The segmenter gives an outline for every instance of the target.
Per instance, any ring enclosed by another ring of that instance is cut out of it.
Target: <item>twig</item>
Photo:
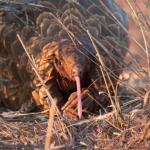
[[[88,123],[95,121],[98,121],[108,119],[108,117],[115,115],[116,111],[112,111],[112,112],[102,115],[97,116],[89,119],[82,120],[78,122],[71,125],[72,126],[77,126]]]
[[[19,112],[10,114],[10,112],[8,113],[4,113],[0,114],[0,117],[9,118],[11,119],[19,117],[24,117],[34,115],[38,115],[47,113],[49,110],[47,109],[45,110],[40,112],[30,113],[17,113]]]
[[[49,115],[48,124],[46,136],[45,142],[45,146],[44,150],[49,150],[50,148],[52,134],[52,130],[54,121],[55,109],[55,105],[53,102],[49,111]]]
[[[148,133],[148,129],[150,128],[150,122],[149,120],[147,124],[146,124],[142,135],[141,138],[140,142],[143,142],[147,133]]]

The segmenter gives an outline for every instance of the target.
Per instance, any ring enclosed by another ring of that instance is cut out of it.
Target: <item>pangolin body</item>
[[[22,39],[30,50],[30,52],[34,57],[40,74],[47,86],[52,97],[57,100],[58,106],[61,107],[64,102],[72,92],[76,91],[75,76],[80,76],[81,88],[87,88],[96,93],[94,98],[98,96],[98,104],[107,100],[99,97],[98,92],[106,92],[106,87],[100,67],[101,65],[108,72],[114,85],[118,82],[116,79],[122,71],[123,63],[121,63],[127,51],[128,39],[125,29],[128,29],[128,20],[126,14],[118,6],[114,1],[106,0],[98,0],[90,1],[92,0],[81,1],[76,2],[67,2],[63,1],[58,5],[52,1],[51,7],[53,11],[40,9],[35,18],[32,15],[32,26],[22,25],[19,23],[15,24],[16,30],[10,36],[6,36],[5,41],[8,42],[9,47],[7,49],[16,53],[10,55],[11,63],[13,56],[16,57],[20,56],[19,60],[13,61],[16,71],[20,70],[25,67],[26,81],[22,75],[21,77],[24,83],[26,83],[30,90],[29,95],[36,101],[37,105],[44,105],[44,100],[46,97],[45,93],[38,79],[31,70],[30,63],[29,65],[25,54],[21,51],[21,55],[17,55],[22,46],[18,43],[12,44],[17,40],[10,37],[16,34],[16,32],[21,34]],[[100,63],[97,56],[99,52],[102,59],[103,64]],[[20,83],[18,75],[12,73],[13,78],[18,78],[16,79]],[[16,44],[19,48],[13,47],[11,46]],[[109,82],[108,87],[112,90]],[[24,65],[19,65],[21,61]],[[18,30],[18,24],[21,25]],[[2,41],[2,45],[6,44]],[[6,34],[10,34],[7,31]],[[5,37],[3,34],[1,37]]]

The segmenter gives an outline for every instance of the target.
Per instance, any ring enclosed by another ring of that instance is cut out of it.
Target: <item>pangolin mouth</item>
[[[82,116],[82,106],[81,95],[81,91],[80,78],[79,76],[75,76],[75,78],[77,89],[77,105],[78,115],[80,119]]]

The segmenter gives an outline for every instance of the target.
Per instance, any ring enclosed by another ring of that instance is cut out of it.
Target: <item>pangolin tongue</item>
[[[79,76],[75,76],[76,83],[77,89],[77,95],[78,107],[77,105],[78,109],[78,115],[80,119],[82,116],[82,108],[81,95],[81,90],[80,81],[80,77]]]

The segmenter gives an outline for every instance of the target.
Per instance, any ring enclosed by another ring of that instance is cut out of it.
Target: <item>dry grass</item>
[[[140,32],[141,39],[137,39],[137,37],[134,37],[131,30],[129,28],[130,44],[130,48],[128,56],[134,63],[127,68],[127,74],[123,73],[121,77],[122,79],[119,85],[119,95],[116,96],[116,99],[120,98],[121,102],[120,101],[121,105],[112,101],[114,108],[112,112],[97,116],[89,116],[89,118],[84,120],[69,119],[64,117],[58,112],[57,116],[51,115],[53,112],[48,116],[43,113],[23,114],[17,114],[13,112],[4,113],[4,112],[0,114],[0,149],[38,149],[36,150],[51,147],[51,149],[114,149],[118,150],[127,149],[150,149],[150,115],[149,108],[150,110],[149,89],[150,88],[149,81],[149,72],[150,62],[149,58],[150,40],[148,36],[150,33],[150,16],[148,16],[146,12],[150,10],[150,6],[149,1],[141,1],[141,4],[145,6],[144,10],[140,9],[140,6],[137,1],[118,0],[123,6],[125,2],[125,4],[130,16],[130,20],[133,26],[136,26],[137,30],[136,32]],[[136,50],[137,46],[140,53],[142,50],[143,56],[138,56],[141,54],[134,55],[132,43],[136,45],[134,49]],[[31,61],[32,66],[38,74],[36,67],[32,58]],[[102,60],[101,62],[102,66],[101,70],[106,72],[108,71],[104,69]],[[45,145],[46,134],[51,134],[47,140]],[[138,62],[140,57],[142,61],[145,61],[140,64]],[[94,46],[94,38],[93,40],[90,34],[89,35]],[[120,122],[119,113],[121,113],[122,120]],[[47,124],[49,124],[50,129],[47,130]],[[72,35],[68,30],[67,32],[72,36]],[[44,87],[44,82],[41,80]],[[50,94],[47,92],[48,96]],[[129,75],[126,77],[125,75]]]
[[[103,116],[100,116],[86,120],[79,121],[79,120],[66,119],[62,120],[63,126],[60,125],[58,117],[55,118],[52,138],[51,149],[59,149],[60,147],[64,149],[92,149],[96,148],[107,149],[130,149],[128,148],[135,149],[139,148],[141,149],[145,149],[149,147],[149,135],[150,137],[149,124],[150,115],[148,109],[143,110],[139,109],[135,109],[137,110],[132,111],[128,114],[124,114],[125,119],[122,125],[118,124],[114,117],[114,113],[110,113]],[[43,149],[45,136],[46,135],[47,121],[48,118],[44,115],[40,114],[33,114],[35,115],[30,114],[19,117],[10,117],[5,114],[5,119],[2,117],[0,121],[1,125],[0,133],[1,137],[1,147],[9,149],[15,148],[36,149]],[[69,131],[70,135],[64,131],[65,126]]]

